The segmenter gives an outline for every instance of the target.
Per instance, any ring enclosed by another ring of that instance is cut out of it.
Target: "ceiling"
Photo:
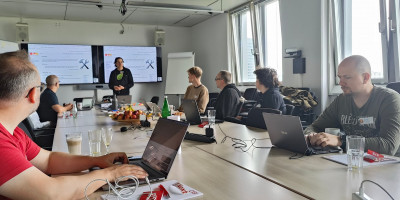
[[[139,7],[131,5],[127,5],[127,13],[123,16],[119,11],[122,0],[0,0],[0,16],[10,17],[46,19],[61,20],[81,21],[98,22],[115,23],[132,24],[141,24],[174,26],[191,27],[208,19],[213,16],[217,15],[223,11],[227,11],[248,1],[249,0],[126,0],[127,2],[138,3],[173,4],[179,6],[195,6],[210,9],[210,11],[196,11],[161,9]],[[102,8],[100,9],[100,4]]]

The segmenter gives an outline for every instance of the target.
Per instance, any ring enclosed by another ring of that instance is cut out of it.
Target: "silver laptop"
[[[144,105],[148,111],[151,111],[153,113],[161,113],[161,110],[158,106],[158,105],[152,102],[144,102]]]
[[[308,144],[305,135],[304,135],[300,119],[298,116],[284,115],[268,113],[263,113],[263,117],[267,127],[271,142],[274,146],[288,150],[306,155],[318,154],[339,152],[341,150],[336,147],[324,147],[326,148],[318,147],[313,147]]]
[[[131,104],[132,99],[132,95],[117,95],[118,104]]]

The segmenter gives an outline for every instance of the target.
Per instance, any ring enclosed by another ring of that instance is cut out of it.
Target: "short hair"
[[[9,52],[1,54],[0,55],[0,100],[10,101],[17,100],[23,96],[25,96],[28,88],[32,86],[39,77],[39,75],[34,65],[30,62],[28,54],[25,50],[18,50],[20,51]]]
[[[354,62],[354,66],[360,74],[367,72],[370,74],[371,74],[371,67],[369,61],[364,57],[360,55],[353,55],[344,59],[342,62]]]
[[[231,76],[232,76],[230,72],[225,70],[223,70],[219,72],[221,78],[224,82],[228,84],[231,83]]]
[[[114,61],[114,64],[118,62],[116,61],[119,59],[121,59],[123,63],[124,61],[122,57],[116,57]]]
[[[201,68],[197,66],[194,66],[187,70],[187,72],[193,75],[197,78],[201,77],[203,72]]]
[[[59,79],[56,75],[50,75],[46,77],[46,85],[49,86],[56,85],[56,84]]]
[[[261,68],[256,70],[255,69],[254,73],[256,76],[256,77],[261,84],[268,88],[272,88],[277,87],[281,84],[280,83],[278,79],[277,72],[275,69],[271,68]]]

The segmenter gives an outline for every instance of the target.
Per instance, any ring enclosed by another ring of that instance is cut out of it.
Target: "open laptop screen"
[[[188,127],[187,123],[166,119],[160,118],[147,145],[142,158],[143,162],[150,167],[159,171],[166,174],[169,172],[178,150],[181,144]]]

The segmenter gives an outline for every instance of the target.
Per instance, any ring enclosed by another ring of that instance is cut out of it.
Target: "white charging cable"
[[[86,200],[89,200],[87,194],[86,195],[87,189],[93,182],[99,181],[103,181],[106,182],[109,186],[109,190],[108,195],[110,195],[112,190],[114,194],[118,196],[118,199],[128,199],[132,197],[135,193],[137,188],[139,185],[139,181],[137,177],[133,176],[124,176],[117,178],[115,181],[115,186],[108,181],[108,179],[97,179],[93,180],[85,187],[85,191],[84,192]],[[127,179],[131,179],[135,182],[135,186],[122,186],[118,184],[120,183],[118,182],[127,180]],[[147,184],[148,184],[150,190],[150,194],[147,196],[146,200],[150,200],[153,195],[152,189],[149,180],[147,176],[145,179]]]

